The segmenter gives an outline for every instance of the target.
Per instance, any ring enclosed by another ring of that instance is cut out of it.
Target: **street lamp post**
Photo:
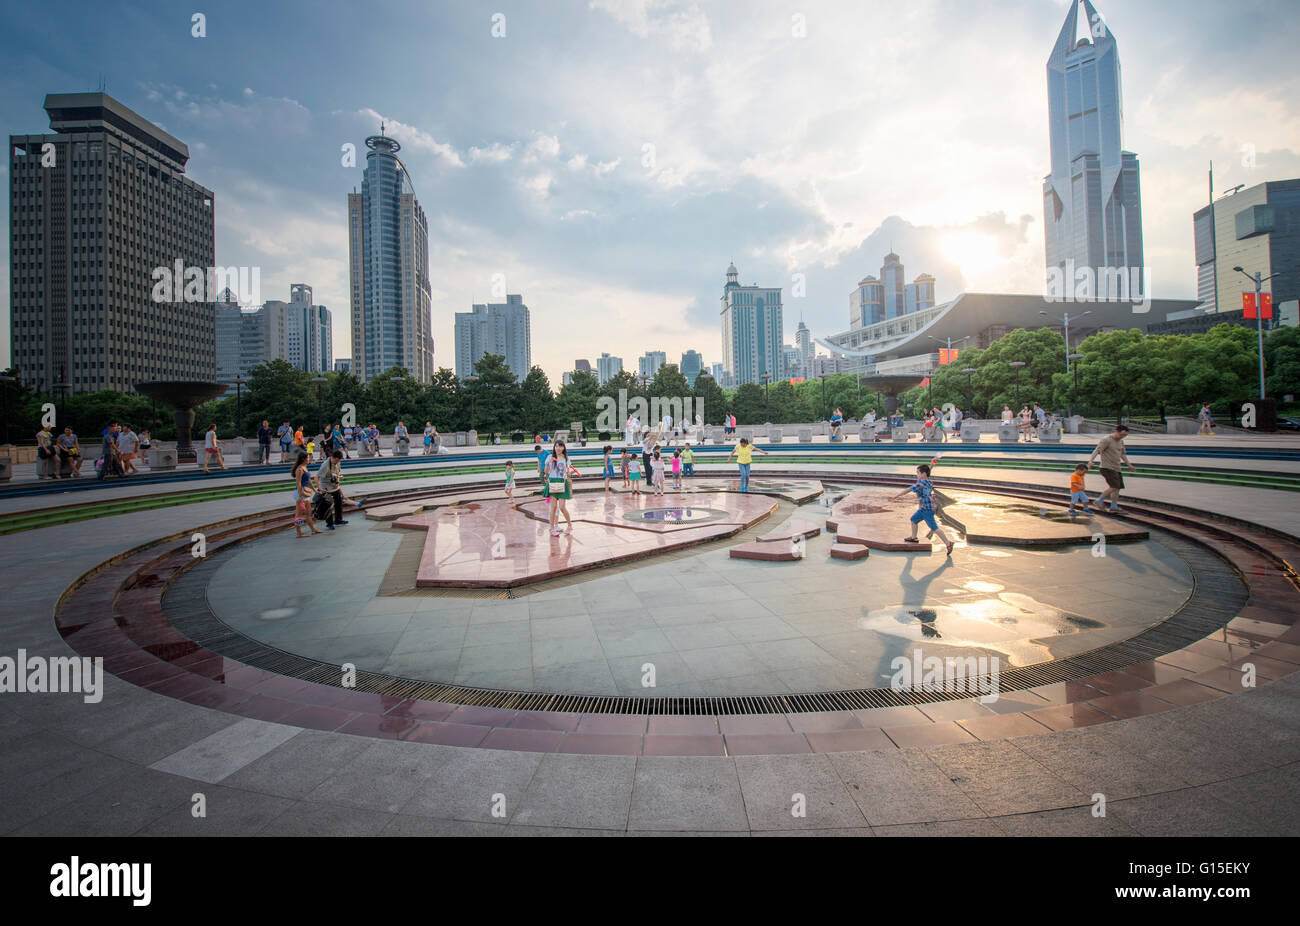
[[[1248,273],[1240,266],[1234,266],[1233,270],[1241,273],[1254,282],[1255,290],[1255,305],[1257,320],[1259,396],[1262,400],[1265,396],[1265,385],[1262,324],[1263,320],[1263,314],[1261,301],[1262,283],[1276,274],[1264,278],[1258,270],[1253,275]]]
[[[478,376],[472,374],[466,378],[466,382],[470,385],[471,391],[471,431],[476,430],[475,423],[476,401],[476,384],[479,380]]]
[[[237,388],[237,410],[235,424],[235,432],[237,437],[241,435],[242,419],[242,386],[246,383],[238,374],[234,381]]]
[[[323,387],[327,380],[322,376],[318,376],[311,379],[311,382],[315,384],[318,402],[318,422],[316,434],[323,433],[322,392]]]
[[[972,367],[965,367],[961,372],[966,374],[968,378],[968,406],[969,410],[974,411],[973,392],[972,375],[977,369]]]
[[[1063,322],[1064,332],[1065,347],[1067,354],[1067,375],[1070,371],[1070,360],[1071,356],[1070,351],[1069,337],[1070,315],[1068,312],[1064,313],[1063,317],[1051,316],[1045,311],[1040,311],[1039,314],[1044,317],[1055,318]],[[1075,316],[1077,319],[1092,313],[1091,310],[1087,310]]]
[[[1008,364],[1015,370],[1016,376],[1016,400],[1015,405],[1021,406],[1020,397],[1020,369],[1027,364],[1021,361],[1013,361]]]
[[[59,419],[58,426],[61,427],[66,423],[66,396],[71,387],[68,383],[61,381],[54,384],[52,388],[55,390],[59,400]]]
[[[1067,360],[1074,360],[1073,371],[1074,377],[1072,406],[1070,410],[1070,416],[1072,417],[1074,413],[1074,409],[1078,407],[1078,361],[1082,360],[1084,355],[1076,353],[1067,355]]]
[[[10,445],[10,429],[8,405],[9,384],[16,381],[16,378],[8,374],[0,374],[0,394],[3,398],[3,423],[4,445]]]
[[[826,405],[825,386],[826,374],[820,374],[821,384],[823,419],[828,418]]]
[[[770,423],[770,417],[768,399],[768,386],[772,377],[770,373],[765,373],[761,375],[764,383],[764,413],[765,423]]]

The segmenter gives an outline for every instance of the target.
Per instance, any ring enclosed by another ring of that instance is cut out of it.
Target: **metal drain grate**
[[[968,692],[917,692],[878,688],[749,697],[631,697],[558,694],[474,688],[358,671],[353,690],[409,699],[516,710],[647,715],[725,715],[820,712],[903,706],[963,699],[988,679],[967,680]],[[999,691],[1009,692],[1078,679],[1148,661],[1210,635],[1235,617],[1247,601],[1248,589],[1228,562],[1217,553],[1174,534],[1151,527],[1153,537],[1184,560],[1195,581],[1192,593],[1184,605],[1167,619],[1126,640],[1071,657],[999,673]],[[310,682],[339,687],[340,666],[282,651],[244,635],[225,624],[209,607],[205,590],[225,551],[221,551],[177,577],[163,597],[163,608],[170,622],[190,639],[212,651],[266,671]]]

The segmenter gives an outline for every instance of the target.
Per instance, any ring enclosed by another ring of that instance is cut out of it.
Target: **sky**
[[[802,319],[818,338],[849,328],[849,291],[894,249],[910,280],[924,271],[934,276],[940,302],[965,291],[1037,293],[1043,288],[1042,182],[1049,169],[1045,63],[1070,7],[1068,0],[581,0],[221,2],[4,3],[0,13],[0,123],[10,135],[48,132],[43,95],[99,87],[190,146],[189,177],[215,192],[217,264],[260,267],[262,299],[288,299],[289,284],[304,281],[333,313],[335,357],[350,356],[346,195],[361,185],[366,138],[383,122],[398,141],[429,224],[435,365],[454,367],[454,313],[491,300],[496,280],[531,308],[533,358],[556,386],[575,361],[610,352],[634,370],[642,352],[700,350],[706,363],[721,361],[719,302],[728,262],[736,262],[742,283],[784,287],[786,342]],[[1195,296],[1191,215],[1207,201],[1207,167],[1214,160],[1216,190],[1300,176],[1300,15],[1289,1],[1100,0],[1096,5],[1118,43],[1124,94],[1124,147],[1140,157],[1145,256],[1154,297]],[[0,359],[9,357],[9,264],[0,267]],[[203,10],[205,36],[193,36],[192,7]],[[343,147],[356,145],[358,166],[344,166]]]

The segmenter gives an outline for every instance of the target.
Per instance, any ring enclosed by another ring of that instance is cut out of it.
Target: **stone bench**
[[[968,421],[964,421],[960,431],[960,438],[963,443],[979,443],[981,435],[981,425],[977,423]]]

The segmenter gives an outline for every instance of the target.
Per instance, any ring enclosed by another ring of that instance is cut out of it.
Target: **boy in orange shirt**
[[[1073,516],[1076,512],[1075,506],[1077,502],[1083,510],[1089,509],[1093,507],[1085,488],[1085,476],[1088,467],[1086,463],[1079,463],[1075,468],[1070,478],[1070,497],[1069,514]]]

